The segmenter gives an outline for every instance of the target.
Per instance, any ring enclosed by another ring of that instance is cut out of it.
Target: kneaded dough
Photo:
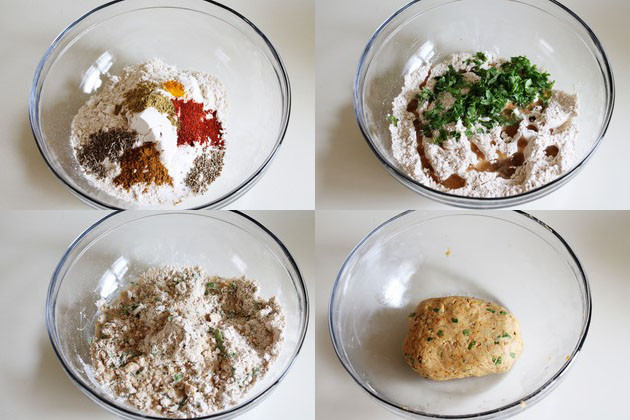
[[[424,377],[436,380],[445,380],[506,372],[510,369],[522,352],[523,346],[518,320],[504,307],[484,300],[469,297],[451,296],[424,300],[419,303],[413,313],[409,315],[409,323],[408,332],[403,342],[403,354],[406,361],[413,370]]]

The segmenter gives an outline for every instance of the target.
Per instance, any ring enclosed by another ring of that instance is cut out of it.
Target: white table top
[[[0,328],[3,344],[0,348],[0,418],[27,420],[97,420],[116,419],[84,396],[65,374],[52,349],[45,327],[44,310],[47,289],[53,271],[67,247],[82,231],[104,216],[107,212],[90,211],[59,212],[51,211],[3,212],[0,221],[0,313]],[[289,420],[299,419],[314,420],[314,351],[313,304],[311,303],[311,322],[302,350],[288,374],[274,391],[258,406],[238,419],[246,420],[264,420],[268,419]],[[314,300],[314,263],[313,212],[247,212],[276,234],[284,243],[295,258],[307,285],[310,297]]]
[[[106,0],[64,0],[52,1],[30,0],[5,0],[0,15],[0,55],[4,58],[1,85],[5,100],[0,106],[0,125],[2,129],[3,152],[0,156],[0,209],[84,209],[89,208],[73,195],[48,169],[35,144],[28,120],[28,97],[36,66],[51,42],[68,24],[95,7],[104,4]],[[268,36],[280,54],[288,71],[292,88],[292,108],[288,131],[276,157],[260,181],[245,195],[230,205],[230,209],[314,209],[314,35],[313,4],[311,0],[268,0],[261,2],[242,0],[222,0],[222,3],[244,14]],[[292,19],[278,19],[278,10]]]
[[[532,213],[554,228],[570,245],[582,263],[589,277],[592,290],[593,308],[592,322],[584,347],[562,383],[543,400],[515,417],[519,420],[592,419],[616,419],[627,418],[627,379],[630,369],[625,356],[630,345],[627,323],[630,318],[630,307],[627,302],[630,291],[630,260],[627,253],[630,248],[630,212],[533,212]],[[359,387],[341,365],[333,351],[327,327],[327,309],[333,282],[341,265],[352,248],[376,226],[398,213],[390,211],[341,212],[318,211],[316,217],[317,268],[316,313],[317,418],[323,420],[333,419],[354,420],[393,420],[399,418],[380,406],[364,391]]]
[[[409,0],[317,0],[316,63],[316,122],[317,140],[316,144],[317,166],[316,173],[317,209],[442,209],[446,207],[418,195],[405,187],[388,174],[367,145],[356,123],[352,100],[352,86],[360,57],[369,39],[378,26]],[[630,2],[622,0],[561,0],[564,4],[584,19],[599,37],[609,57],[616,76],[617,97],[614,114],[605,139],[593,157],[579,174],[565,186],[546,197],[523,206],[524,209],[630,209],[630,192],[626,179],[607,175],[616,168],[624,168],[630,152],[630,143],[623,124],[630,110],[630,80],[624,73],[630,66],[628,44],[630,29],[627,20],[630,15]]]

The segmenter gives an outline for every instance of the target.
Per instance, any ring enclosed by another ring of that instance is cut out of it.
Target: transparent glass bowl
[[[289,252],[273,234],[254,220],[240,213],[223,211],[182,213],[178,212],[158,213],[138,211],[118,213],[105,217],[82,233],[68,249],[57,267],[51,280],[46,303],[46,323],[53,348],[63,368],[80,390],[100,406],[125,419],[162,419],[147,415],[114,399],[92,379],[88,340],[94,333],[97,300],[103,298],[110,302],[131,281],[151,266],[168,264],[177,265],[200,265],[209,273],[228,277],[244,275],[260,282],[263,297],[275,296],[283,307],[286,319],[285,340],[280,354],[266,375],[254,387],[240,404],[209,416],[203,419],[227,419],[232,418],[254,407],[274,389],[285,375],[300,351],[308,324],[308,301],[307,292],[297,266]]]
[[[290,88],[287,74],[279,55],[264,34],[244,17],[232,10],[215,2],[202,0],[136,0],[132,1],[115,1],[95,9],[73,23],[60,34],[45,54],[36,70],[29,101],[29,117],[36,142],[46,162],[56,176],[79,198],[96,208],[138,208],[138,203],[121,200],[95,187],[83,177],[78,163],[73,155],[69,139],[71,121],[79,109],[106,79],[105,72],[118,75],[124,66],[137,64],[156,57],[181,69],[204,71],[217,77],[224,85],[228,99],[228,107],[225,166],[222,174],[204,195],[188,199],[178,204],[176,208],[189,209],[222,207],[237,199],[259,180],[276,153],[286,132],[290,110]],[[172,204],[151,208],[174,208]]]
[[[508,212],[474,212],[452,211],[445,214],[426,212],[408,212],[400,214],[375,229],[354,248],[340,269],[332,294],[329,313],[329,326],[334,348],[342,364],[355,381],[382,405],[401,416],[412,419],[425,418],[502,418],[515,414],[543,398],[561,381],[585,341],[591,318],[591,296],[586,274],[568,244],[548,226],[526,213]],[[408,315],[422,299],[451,295],[472,296],[496,302],[512,311],[520,322],[525,351],[508,373],[440,382],[421,378],[408,367],[402,355],[402,342],[407,330]]]
[[[354,104],[357,121],[368,144],[388,172],[401,183],[421,195],[442,203],[462,207],[486,209],[519,205],[547,195],[573,178],[593,154],[605,135],[613,110],[615,93],[612,71],[605,53],[598,39],[585,22],[567,8],[552,0],[418,0],[412,2],[391,16],[372,36],[361,58],[354,86]],[[391,153],[391,139],[386,116],[390,114],[392,101],[401,91],[405,74],[417,66],[437,61],[453,52],[497,51],[503,57],[524,55],[549,73],[556,82],[555,88],[579,94],[580,105],[578,149],[579,163],[557,179],[543,186],[518,195],[498,198],[477,198],[460,196],[427,187],[405,174]]]

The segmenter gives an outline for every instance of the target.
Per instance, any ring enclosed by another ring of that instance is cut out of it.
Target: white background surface
[[[316,150],[317,158],[316,185],[318,209],[406,209],[410,208],[433,209],[446,207],[418,195],[402,185],[386,172],[369,148],[357,127],[352,104],[352,87],[360,56],[373,33],[384,20],[409,1],[405,0],[317,0],[316,5]],[[630,155],[630,142],[623,126],[630,111],[630,80],[627,76],[627,70],[630,66],[630,51],[628,43],[630,39],[630,0],[562,0],[560,1],[583,18],[596,34],[606,50],[616,78],[617,98],[614,114],[605,140],[584,169],[571,181],[559,190],[544,198],[522,207],[533,209],[630,209],[630,191],[625,178],[613,175],[627,167],[627,160]]]
[[[11,209],[84,209],[88,207],[72,195],[47,167],[35,144],[28,120],[28,96],[36,67],[49,45],[64,28],[85,13],[107,1],[103,0],[59,0],[53,1],[31,0],[2,0],[0,18],[0,54],[3,58],[0,85],[4,99],[0,105],[0,119],[2,146],[0,157],[0,208]],[[223,4],[233,8],[248,18],[269,37],[282,58],[289,74],[292,91],[292,108],[288,131],[276,157],[260,181],[245,195],[228,207],[236,209],[314,209],[314,37],[313,0],[266,0],[262,2],[246,0],[222,0]],[[279,14],[292,18],[279,20]]]
[[[628,326],[630,311],[627,300],[630,295],[630,260],[627,253],[630,248],[630,212],[541,212],[532,213],[556,230],[571,246],[586,270],[592,290],[593,311],[590,329],[583,349],[561,384],[544,399],[513,418],[519,420],[589,419],[627,419],[627,379],[630,373],[627,357],[630,341]],[[327,309],[333,283],[339,269],[348,254],[358,242],[374,228],[399,212],[388,211],[340,212],[318,211],[316,217],[317,287],[316,330],[316,415],[318,420],[391,420],[400,419],[377,404],[374,399],[359,387],[341,365],[333,351],[327,327]]]
[[[48,211],[12,212],[4,211],[0,220],[0,329],[1,334],[0,359],[0,419],[15,420],[94,420],[117,419],[88,399],[72,383],[63,371],[53,351],[46,332],[44,317],[45,298],[49,282],[54,269],[68,246],[81,232],[107,213],[100,211],[85,211],[63,212]],[[302,350],[288,374],[273,392],[258,406],[238,419],[244,420],[276,420],[314,419],[314,348],[313,305],[311,300],[311,322]],[[276,234],[287,247],[295,258],[307,285],[310,298],[314,298],[314,264],[313,211],[296,211],[292,212],[247,212]]]

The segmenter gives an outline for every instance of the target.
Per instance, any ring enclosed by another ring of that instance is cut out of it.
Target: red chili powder
[[[196,142],[203,144],[208,143],[213,146],[224,147],[224,142],[222,138],[222,125],[216,116],[216,111],[205,111],[202,104],[191,100],[187,101],[180,99],[173,99],[175,110],[179,118],[179,127],[177,131],[177,142],[178,146],[187,144],[191,146]]]

